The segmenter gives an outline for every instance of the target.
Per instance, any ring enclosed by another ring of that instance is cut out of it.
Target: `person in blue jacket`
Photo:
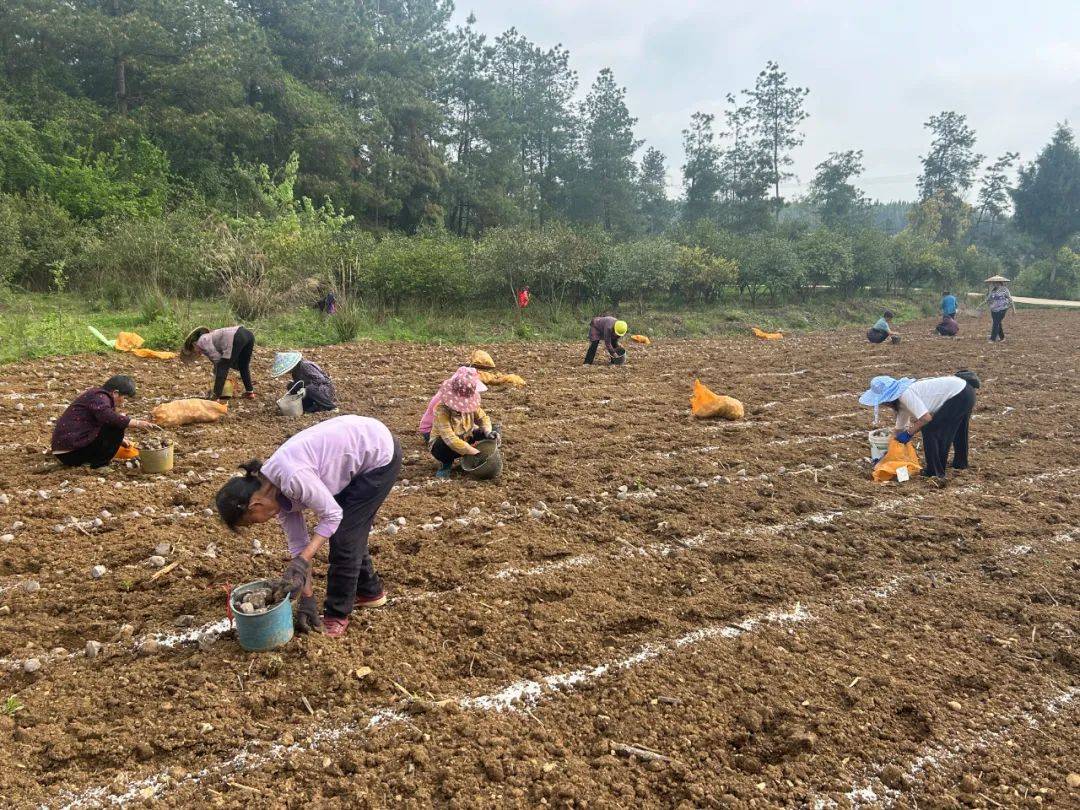
[[[940,308],[943,316],[955,319],[958,309],[958,302],[956,296],[948,290],[942,292],[942,298],[940,304]]]

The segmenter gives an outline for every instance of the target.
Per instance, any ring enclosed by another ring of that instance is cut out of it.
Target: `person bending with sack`
[[[950,447],[953,452],[953,469],[966,469],[969,464],[969,423],[976,401],[976,390],[980,384],[976,375],[968,371],[962,371],[954,375],[921,379],[903,378],[898,380],[888,375],[873,377],[869,389],[858,399],[861,404],[874,407],[874,417],[877,422],[879,407],[883,405],[895,411],[896,419],[893,434],[898,441],[906,444],[922,432],[925,460],[923,475],[933,477],[940,486],[944,484]]]
[[[625,350],[618,345],[619,339],[627,333],[628,329],[627,323],[612,316],[596,316],[590,323],[589,338],[590,344],[583,363],[589,365],[593,364],[599,345],[603,341],[612,363],[616,363],[619,357],[625,355]]]
[[[246,474],[231,479],[217,492],[216,505],[222,521],[233,529],[260,524],[276,517],[286,536],[292,560],[283,574],[292,595],[300,594],[295,625],[299,632],[322,630],[335,639],[345,635],[353,609],[378,607],[386,604],[386,593],[369,555],[368,538],[376,515],[398,477],[402,462],[401,446],[385,425],[372,418],[348,415],[328,419],[291,437],[263,463],[255,459],[242,466]],[[320,619],[311,576],[312,561],[318,551],[329,542],[329,566],[323,615]],[[312,536],[307,532],[305,510],[313,511],[318,521]]]
[[[245,388],[244,399],[255,399],[255,394],[250,372],[250,366],[255,343],[255,335],[244,326],[235,326],[211,331],[205,327],[199,327],[192,331],[185,339],[180,355],[183,362],[192,364],[200,354],[206,356],[214,365],[214,384],[208,398],[213,399],[222,399],[224,388],[230,370],[238,369]]]

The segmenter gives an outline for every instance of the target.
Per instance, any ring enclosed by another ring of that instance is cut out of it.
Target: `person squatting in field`
[[[877,344],[883,343],[887,339],[891,339],[892,343],[897,343],[901,340],[899,334],[892,330],[890,323],[894,317],[894,313],[888,310],[884,310],[882,317],[867,331],[867,338],[870,343]]]
[[[214,384],[208,398],[215,399],[222,398],[224,388],[230,369],[238,369],[245,388],[244,398],[255,399],[254,389],[250,372],[250,366],[255,343],[255,335],[243,325],[212,330],[205,327],[195,328],[185,339],[180,354],[182,361],[189,363],[194,362],[200,354],[206,356],[214,365]]]
[[[953,452],[953,469],[966,469],[969,464],[969,422],[976,400],[976,389],[981,386],[978,377],[970,371],[961,371],[953,375],[916,380],[911,378],[896,379],[888,375],[875,376],[859,400],[861,404],[874,407],[874,417],[877,422],[880,405],[895,411],[896,417],[893,434],[899,442],[908,443],[921,431],[926,461],[922,475],[934,477],[940,483],[944,483],[950,447]]]
[[[298,384],[302,384],[304,392],[302,403],[304,413],[312,413],[336,410],[336,391],[328,374],[314,362],[304,359],[299,351],[276,353],[271,369],[271,377],[276,378],[291,372],[291,381],[286,387],[289,392]]]
[[[956,336],[959,331],[959,323],[953,315],[945,314],[942,318],[941,322],[935,326],[934,333],[941,336]]]
[[[625,358],[625,349],[619,346],[619,341],[628,331],[627,323],[612,316],[598,316],[591,319],[588,339],[590,343],[584,361],[585,366],[593,364],[600,342],[603,342],[612,364],[620,364]]]
[[[64,411],[55,424],[51,442],[51,453],[65,466],[88,466],[98,469],[109,464],[122,446],[126,445],[125,433],[128,428],[145,430],[153,427],[152,422],[130,418],[120,410],[126,399],[136,396],[136,384],[130,376],[117,375],[112,377],[101,386],[89,389],[78,396]]]
[[[461,457],[479,454],[474,444],[484,439],[497,439],[491,420],[481,406],[481,394],[488,389],[479,379],[477,370],[469,366],[462,366],[448,379],[443,383],[429,407],[431,415],[429,424],[427,412],[421,421],[420,432],[425,436],[432,456],[442,464],[435,474],[439,478],[447,478],[451,475],[454,463]]]
[[[323,421],[290,437],[264,462],[253,460],[242,466],[246,474],[232,478],[217,492],[216,503],[221,520],[233,530],[277,519],[286,535],[291,560],[283,575],[291,593],[299,593],[296,626],[300,632],[324,629],[327,635],[337,638],[345,634],[353,608],[379,607],[386,603],[386,593],[369,554],[368,537],[376,515],[397,480],[402,464],[401,446],[385,425],[373,418],[345,415]],[[311,576],[312,560],[321,547],[329,542],[329,565],[323,614],[320,619]],[[305,513],[309,508],[319,520],[311,537],[306,527]]]

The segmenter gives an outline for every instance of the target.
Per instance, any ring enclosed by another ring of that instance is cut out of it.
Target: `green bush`
[[[62,207],[41,192],[32,191],[23,196],[6,195],[3,213],[12,219],[4,230],[11,235],[17,230],[21,250],[6,249],[13,261],[18,260],[20,264],[4,274],[9,282],[34,290],[48,290],[52,277],[51,267],[58,262],[66,263],[77,273],[77,259],[85,250],[93,250],[98,243],[98,237],[91,227],[78,224]]]
[[[330,329],[337,343],[346,343],[355,340],[363,328],[365,316],[362,310],[356,304],[349,300],[339,300],[335,311],[329,318]]]
[[[678,245],[662,236],[617,245],[612,251],[608,273],[605,279],[604,292],[614,305],[625,300],[632,300],[638,303],[639,312],[643,312],[646,300],[665,299],[670,293],[675,282]]]
[[[1020,294],[1057,299],[1080,299],[1080,255],[1067,247],[1062,247],[1050,258],[1034,262],[1022,271],[1016,281],[1016,291]]]

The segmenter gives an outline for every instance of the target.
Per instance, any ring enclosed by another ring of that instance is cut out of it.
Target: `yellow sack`
[[[489,353],[481,349],[477,349],[472,354],[470,358],[470,364],[478,369],[487,369],[492,370],[496,368],[494,361]]]
[[[523,387],[527,384],[522,377],[514,374],[506,374],[499,372],[481,370],[477,372],[480,381],[489,386],[500,386],[507,385],[515,387]]]
[[[153,409],[151,416],[154,422],[163,427],[174,427],[197,423],[209,423],[216,422],[228,412],[228,406],[211,400],[193,399],[177,400],[162,404]]]
[[[143,348],[138,348],[130,350],[133,355],[143,358],[147,358],[167,360],[177,357],[177,353],[169,351],[162,351]]]
[[[646,346],[650,346],[652,342],[650,338],[644,335],[636,334],[631,336],[631,340],[635,342]]]
[[[898,468],[907,466],[909,475],[913,476],[918,474],[922,468],[912,442],[905,444],[892,438],[885,456],[880,460],[873,470],[872,477],[874,481],[883,482],[895,479]]]
[[[744,406],[740,401],[731,397],[718,395],[695,379],[693,394],[690,400],[692,413],[695,418],[704,419],[719,417],[730,420],[742,419],[744,415]]]
[[[752,327],[752,332],[757,338],[765,340],[778,340],[783,338],[782,332],[774,332],[772,333],[766,332],[755,326],[756,327]]]

